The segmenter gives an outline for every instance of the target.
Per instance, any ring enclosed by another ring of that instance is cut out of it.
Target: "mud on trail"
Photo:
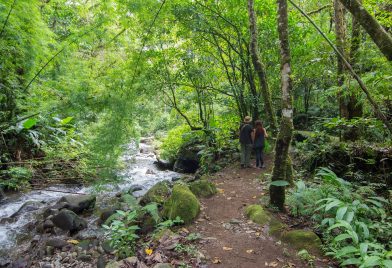
[[[201,199],[202,210],[198,218],[193,224],[188,227],[190,232],[200,233],[203,238],[197,246],[199,250],[205,254],[209,267],[240,268],[283,267],[310,267],[306,262],[301,260],[297,255],[297,251],[269,235],[267,228],[254,223],[246,218],[244,214],[244,208],[248,205],[257,203],[261,196],[267,194],[268,183],[260,181],[260,175],[264,172],[266,173],[271,172],[272,162],[271,156],[267,156],[265,160],[267,168],[263,169],[256,168],[240,169],[238,164],[234,164],[226,168],[214,175],[211,179],[216,185],[218,189],[218,193],[214,197]],[[319,258],[315,260],[313,267],[329,267],[325,259]]]

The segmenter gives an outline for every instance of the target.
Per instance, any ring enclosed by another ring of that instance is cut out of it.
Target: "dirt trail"
[[[233,164],[215,175],[213,180],[220,192],[211,198],[201,199],[202,211],[196,221],[189,228],[190,231],[200,233],[204,238],[198,246],[208,259],[208,267],[241,268],[282,267],[309,267],[306,263],[302,261],[296,255],[296,251],[268,235],[268,230],[248,220],[244,217],[244,209],[247,205],[257,203],[261,195],[265,194],[264,187],[257,178],[263,172],[270,172],[269,168],[265,169],[252,168],[246,169],[239,169],[239,165]],[[266,157],[266,166],[271,168],[272,164],[271,157]],[[314,267],[327,267],[329,266],[317,261]]]

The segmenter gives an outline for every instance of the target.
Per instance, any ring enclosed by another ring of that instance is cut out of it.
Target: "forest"
[[[392,0],[0,0],[0,267],[109,267],[167,268],[172,267],[381,267],[392,268]],[[255,163],[254,145],[240,143],[244,122],[256,131],[260,120],[262,128],[264,165]],[[243,164],[244,148],[249,145],[252,151],[250,168]]]

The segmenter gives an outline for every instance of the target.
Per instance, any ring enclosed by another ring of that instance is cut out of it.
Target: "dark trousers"
[[[255,150],[256,156],[256,166],[258,167],[262,167],[263,165],[263,147],[259,147],[257,148],[256,146]]]

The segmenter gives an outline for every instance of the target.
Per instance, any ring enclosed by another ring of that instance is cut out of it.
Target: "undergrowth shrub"
[[[297,181],[295,189],[290,194],[288,198],[288,204],[290,204],[290,212],[298,216],[308,216],[322,233],[324,241],[326,242],[326,253],[339,261],[342,266],[353,265],[361,267],[392,267],[392,233],[391,222],[392,218],[390,212],[391,205],[388,200],[378,196],[375,193],[369,186],[363,187],[357,186],[340,178],[333,172],[326,168],[321,168],[316,175],[314,183],[307,185],[302,181]]]
[[[32,172],[30,169],[23,167],[12,167],[7,170],[0,171],[0,188],[3,188],[9,190],[21,190],[25,189],[29,187],[29,181],[32,177]]]

